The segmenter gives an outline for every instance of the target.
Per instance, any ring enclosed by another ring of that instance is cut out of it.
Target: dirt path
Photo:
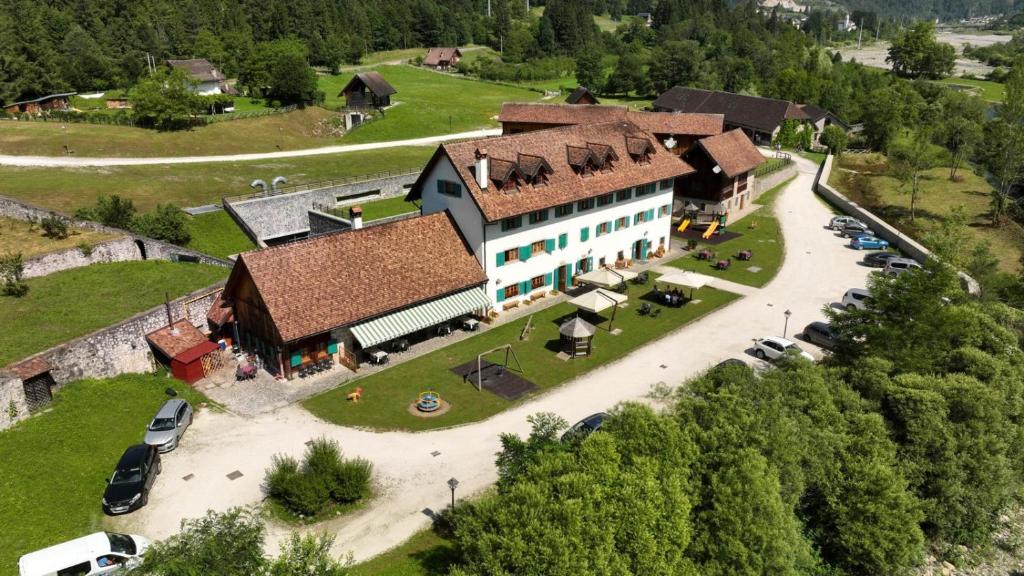
[[[296,405],[250,420],[226,414],[201,413],[180,450],[165,457],[163,474],[147,507],[117,522],[120,526],[157,539],[174,534],[182,518],[199,516],[209,508],[217,510],[260,502],[262,476],[274,453],[302,454],[306,440],[322,435],[338,440],[347,455],[369,458],[374,464],[379,496],[359,512],[316,526],[337,535],[335,552],[364,560],[398,545],[431,522],[427,514],[445,507],[450,497],[445,481],[454,476],[460,481],[457,498],[465,498],[488,488],[496,479],[494,457],[499,448],[500,432],[528,433],[527,415],[542,411],[557,412],[571,422],[622,401],[643,400],[655,383],[678,384],[723,359],[737,357],[756,364],[748,350],[753,338],[782,333],[785,309],[791,310],[790,336],[809,322],[823,318],[822,308],[838,300],[849,287],[863,287],[869,270],[858,264],[859,256],[823,226],[832,214],[811,192],[816,165],[798,157],[800,173],[781,194],[776,205],[786,243],[786,260],[776,279],[733,304],[582,377],[484,421],[450,429],[419,433],[378,433],[335,426],[318,420]],[[272,526],[267,551],[274,554],[288,530]],[[245,475],[230,481],[226,475],[236,469]]]

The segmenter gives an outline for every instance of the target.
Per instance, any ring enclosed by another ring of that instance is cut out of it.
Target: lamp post
[[[459,484],[458,480],[453,477],[448,480],[447,484],[450,489],[451,493],[451,504],[453,508],[455,505],[455,490]]]
[[[786,338],[787,333],[788,329],[788,323],[790,316],[791,318],[792,312],[788,309],[784,312],[785,322],[784,327],[783,338]]]

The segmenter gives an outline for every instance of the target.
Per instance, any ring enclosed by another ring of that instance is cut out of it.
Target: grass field
[[[287,176],[290,185],[392,170],[398,171],[422,167],[435,149],[423,146],[246,162],[111,167],[103,168],[34,168],[0,167],[0,187],[4,194],[46,207],[71,212],[80,207],[93,205],[100,194],[118,194],[132,199],[142,212],[159,203],[173,202],[181,206],[194,206],[219,202],[223,196],[250,193],[249,183],[258,177],[268,182],[278,175]]]
[[[146,426],[166,397],[164,390],[172,386],[181,396],[195,404],[205,399],[184,383],[163,376],[128,375],[106,380],[86,380],[72,383],[57,392],[51,409],[0,433],[0,475],[3,479],[3,488],[0,492],[0,576],[17,575],[17,559],[22,554],[103,529],[106,525],[100,504],[105,484],[123,450],[131,445],[142,441]],[[154,488],[159,491],[161,481],[158,477]],[[187,431],[182,442],[190,441]]]
[[[331,134],[328,128],[337,115],[320,107],[310,107],[301,110],[255,118],[219,122],[189,130],[168,132],[125,126],[51,122],[24,122],[4,121],[0,133],[0,148],[5,154],[63,156],[65,143],[78,157],[138,157],[208,155],[265,152],[318,147],[339,143],[341,139]]]
[[[450,542],[442,538],[431,530],[425,530],[417,534],[400,546],[368,561],[351,567],[350,576],[443,576],[448,574],[448,568],[457,558]]]
[[[988,240],[995,256],[1000,259],[1000,270],[1013,273],[1020,269],[1020,258],[1024,251],[1024,228],[1014,222],[1007,222],[999,227],[991,227],[989,214],[992,186],[965,166],[958,174],[964,177],[961,182],[951,182],[948,177],[949,169],[945,167],[929,170],[922,178],[922,191],[918,197],[916,222],[911,222],[909,216],[910,196],[895,178],[888,174],[888,165],[883,156],[876,154],[846,154],[841,157],[836,168],[832,171],[829,183],[853,200],[867,207],[891,224],[915,239],[921,240],[930,227],[938,225],[956,206],[963,206],[968,220],[968,232],[974,241]],[[851,173],[846,170],[854,170],[866,175],[867,190],[856,185]]]
[[[577,312],[575,307],[565,302],[539,311],[532,315],[532,329],[526,341],[518,340],[527,318],[507,323],[445,348],[365,377],[348,382],[346,387],[329,391],[304,402],[304,406],[316,416],[340,425],[383,429],[423,430],[477,421],[499,412],[514,404],[486,391],[479,391],[449,369],[475,359],[479,353],[510,342],[528,378],[543,391],[563,383],[615,359],[736,299],[734,294],[709,288],[698,290],[694,295],[702,302],[688,304],[680,308],[664,308],[659,318],[640,317],[636,311],[652,289],[656,279],[644,286],[630,284],[629,289],[630,305],[618,312],[613,326],[623,331],[615,337],[603,329],[608,327],[607,317],[597,325],[601,328],[593,340],[593,356],[566,362],[555,357],[559,349],[559,319]],[[453,407],[446,415],[430,419],[419,418],[408,414],[408,407],[424,389],[435,389]],[[360,403],[347,402],[344,395],[351,386],[362,386],[366,391]]]
[[[365,222],[411,212],[418,212],[420,208],[418,204],[414,202],[406,202],[404,195],[390,198],[363,203],[358,204],[363,210],[363,219]],[[338,207],[333,211],[334,213],[348,219],[350,206]]]
[[[790,181],[786,181],[761,195],[756,202],[763,207],[732,224],[726,229],[740,233],[739,237],[713,246],[701,244],[687,255],[670,262],[670,266],[701,273],[750,286],[761,287],[773,278],[782,265],[784,254],[784,242],[778,220],[773,212],[775,198]],[[696,254],[706,247],[717,254],[717,259],[733,258],[732,266],[725,270],[715,269],[713,262],[698,260]],[[749,261],[738,261],[735,254],[744,249],[750,249],[754,257]],[[755,272],[749,271],[748,267],[756,267],[761,269]]]
[[[188,217],[187,227],[191,235],[191,239],[187,247],[210,255],[223,258],[246,251],[255,249],[255,244],[246,236],[227,212],[219,211]]]
[[[527,89],[487,83],[448,74],[442,74],[410,66],[381,66],[376,69],[398,92],[390,98],[397,104],[386,111],[383,118],[379,117],[355,130],[344,138],[344,143],[353,143],[398,140],[465,131],[497,125],[496,117],[504,101],[534,101],[540,99],[541,94]],[[320,77],[320,89],[327,93],[326,106],[331,107],[344,105],[344,97],[338,94],[352,77],[351,73]]]
[[[150,260],[142,262],[120,262],[100,264],[64,271],[25,281],[29,286],[28,294],[20,298],[0,295],[0,367],[55,345],[109,325],[162,303],[167,292],[173,298],[226,279],[228,268]]]
[[[116,239],[117,235],[94,231],[69,227],[69,236],[64,239],[55,239],[44,236],[42,230],[38,224],[20,220],[0,217],[0,254],[13,253],[20,253],[26,259],[43,254],[75,247],[85,244],[91,246],[107,240]]]
[[[971,79],[953,77],[942,79],[942,83],[976,93],[983,99],[990,102],[1001,103],[1005,95],[1005,89],[1003,84],[987,80]]]

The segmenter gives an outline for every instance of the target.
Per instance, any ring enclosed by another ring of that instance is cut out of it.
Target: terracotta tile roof
[[[416,303],[482,284],[487,279],[448,213],[442,212],[391,223],[321,236],[239,255],[237,266],[244,266],[251,277],[283,341],[287,342],[398,310]],[[232,295],[234,272],[224,292]]]
[[[604,194],[621,189],[693,173],[695,169],[678,157],[658,147],[652,136],[631,123],[619,121],[597,124],[562,127],[478,140],[443,144],[414,186],[410,197],[415,198],[426,184],[423,179],[429,174],[431,165],[443,154],[451,160],[472,197],[488,221],[493,221]],[[481,190],[475,179],[475,154],[478,148],[486,148],[490,157],[517,158],[520,153],[543,157],[552,169],[545,186],[524,185],[511,192],[501,191],[490,185],[486,191]],[[608,146],[613,168],[608,171],[596,171],[586,176],[580,176],[572,166],[579,166],[594,155],[593,145]],[[641,165],[630,156],[637,148],[650,150],[650,161]]]
[[[170,327],[166,326],[146,335],[146,340],[168,358],[172,359],[193,348],[208,341],[206,336],[184,318],[173,323]],[[172,328],[177,330],[178,334],[172,334]]]
[[[552,171],[551,165],[543,157],[534,155],[519,153],[517,159],[517,163],[520,170],[524,175],[532,177],[543,171],[546,174],[550,174]]]
[[[232,308],[226,304],[222,298],[223,294],[219,294],[214,301],[207,314],[207,320],[214,325],[220,327],[234,320],[233,315]]]
[[[206,59],[188,59],[186,60],[167,60],[167,65],[173,68],[181,69],[188,73],[192,78],[200,82],[223,82],[227,78]]]
[[[461,51],[457,48],[453,47],[434,47],[429,49],[427,54],[423,61],[423,64],[429,66],[438,66],[445,62],[450,62],[454,56],[462,57]]]
[[[360,83],[366,86],[371,92],[380,97],[391,95],[397,93],[397,90],[393,87],[375,70],[356,74],[339,93],[339,97],[347,92],[356,85]]]
[[[644,130],[653,134],[707,136],[719,134],[723,131],[724,115],[718,114],[632,111],[623,106],[599,105],[568,105],[541,103],[504,103],[498,121],[505,123],[547,124],[554,126],[574,125],[623,120],[629,121]]]
[[[707,113],[724,115],[726,123],[771,133],[786,119],[807,119],[807,115],[792,103],[782,100],[676,86],[659,96],[653,103],[655,109],[661,109],[687,113]]]
[[[20,363],[10,366],[7,370],[15,374],[24,381],[49,371],[51,370],[50,365],[41,357],[35,357]]]
[[[749,171],[761,164],[764,160],[763,156],[752,143],[742,130],[738,128],[723,134],[706,138],[699,140],[699,144],[708,154],[716,164],[721,167],[727,177],[732,178]]]

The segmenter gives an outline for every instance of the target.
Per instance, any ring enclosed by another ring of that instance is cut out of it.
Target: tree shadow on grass
[[[447,542],[443,544],[432,547],[412,554],[411,557],[424,571],[428,576],[443,576],[449,573],[449,567],[458,562],[458,556],[453,545]]]

